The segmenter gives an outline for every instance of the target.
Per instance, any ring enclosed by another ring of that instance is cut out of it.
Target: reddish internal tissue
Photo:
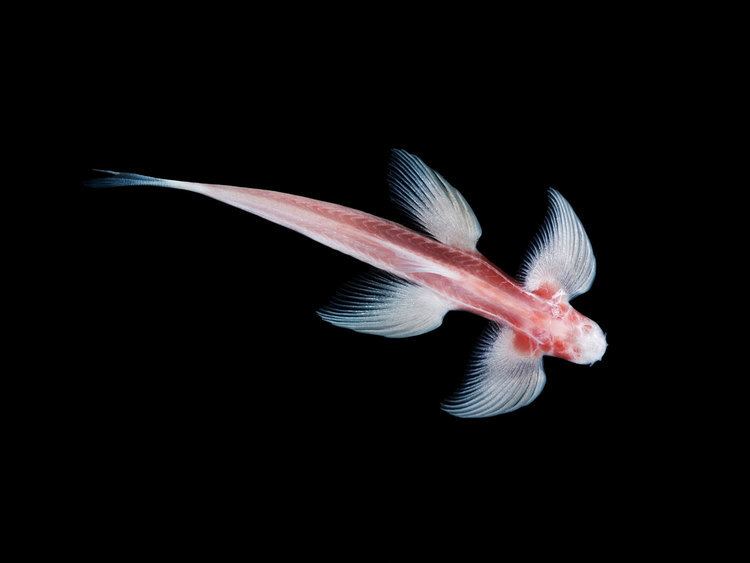
[[[543,351],[535,340],[525,334],[515,331],[513,343],[515,350],[522,355],[533,356],[540,355],[542,351]]]
[[[550,299],[559,291],[559,287],[557,287],[551,283],[544,283],[537,289],[533,291],[533,293],[545,299]]]

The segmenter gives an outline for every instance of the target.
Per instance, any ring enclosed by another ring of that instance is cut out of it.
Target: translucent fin
[[[96,169],[93,171],[105,175],[104,177],[86,180],[83,184],[87,187],[97,188],[106,187],[121,187],[146,186],[173,187],[170,185],[176,183],[172,181],[133,173],[124,173],[107,170],[100,170]]]
[[[474,213],[462,195],[437,173],[427,166],[418,158],[402,150],[397,149],[392,151],[388,174],[394,200],[424,230],[438,240],[453,247],[469,250],[475,250],[476,244],[481,234],[481,228]]]
[[[450,398],[443,403],[442,408],[451,415],[464,418],[477,418],[488,417],[510,412],[529,404],[539,395],[546,382],[541,356],[537,357],[519,354],[513,345],[514,333],[511,329],[494,325],[481,341],[476,359],[467,379],[459,390]]]
[[[428,332],[440,326],[444,316],[451,307],[449,303],[428,289],[386,274],[374,274],[348,285],[339,292],[328,307],[318,311],[320,317],[331,324],[361,332],[395,338],[414,336]]]
[[[570,205],[561,194],[553,189],[549,189],[550,209],[544,225],[534,242],[522,269],[525,290],[536,291],[544,286],[563,291],[569,299],[588,291],[595,277],[596,263],[591,244],[583,226]]]

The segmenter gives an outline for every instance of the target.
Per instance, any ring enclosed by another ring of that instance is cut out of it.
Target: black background
[[[584,222],[598,258],[598,277],[590,292],[576,299],[575,307],[601,324],[611,342],[605,360],[589,368],[547,358],[548,384],[535,404],[512,414],[482,421],[457,420],[439,411],[439,403],[459,382],[486,321],[467,314],[453,312],[439,330],[415,339],[393,340],[352,333],[326,325],[314,314],[339,286],[368,267],[273,224],[197,195],[157,189],[90,190],[73,188],[78,201],[71,275],[78,279],[72,310],[84,331],[81,346],[82,391],[98,421],[94,437],[120,442],[144,456],[191,455],[198,452],[235,462],[238,445],[244,460],[248,449],[296,449],[318,456],[380,452],[408,445],[465,443],[505,459],[507,444],[551,441],[554,448],[578,444],[606,450],[613,441],[633,439],[633,381],[626,368],[633,321],[624,292],[640,275],[631,265],[634,238],[623,237],[623,192],[633,193],[619,149],[603,139],[604,130],[619,123],[604,121],[600,130],[590,122],[529,124],[509,117],[473,126],[492,136],[471,139],[471,129],[440,128],[441,114],[435,111],[428,127],[406,127],[398,122],[354,121],[351,127],[320,118],[306,122],[285,108],[251,108],[238,101],[208,118],[175,116],[175,107],[133,115],[106,107],[89,115],[92,130],[100,129],[81,159],[91,167],[133,171],[168,178],[268,188],[339,203],[391,218],[400,218],[390,202],[384,172],[390,147],[401,147],[421,156],[460,189],[474,208],[485,231],[478,248],[507,272],[515,273],[546,212],[545,187],[555,186],[568,198]],[[567,127],[578,133],[569,139]]]
[[[677,193],[664,168],[668,105],[656,86],[661,69],[634,66],[626,46],[599,52],[582,43],[560,53],[551,44],[527,57],[514,56],[530,45],[486,44],[476,49],[488,58],[454,54],[448,44],[435,51],[418,44],[408,56],[394,48],[350,56],[341,42],[310,50],[251,42],[245,35],[214,32],[202,41],[171,32],[167,40],[146,26],[135,46],[117,45],[116,30],[100,30],[98,47],[79,50],[58,139],[66,156],[61,190],[65,221],[51,247],[58,253],[49,270],[62,297],[51,326],[65,371],[51,388],[59,397],[58,433],[66,456],[88,481],[139,499],[157,495],[185,509],[218,496],[249,502],[270,490],[318,505],[335,496],[404,498],[397,491],[421,491],[431,502],[542,490],[578,499],[584,494],[625,504],[638,496],[643,481],[671,486],[661,463],[682,431],[667,415],[672,378],[650,360],[660,342],[643,310],[648,287],[644,280],[665,243],[658,228],[659,207]],[[553,186],[568,198],[588,231],[599,263],[596,281],[573,305],[604,328],[610,344],[603,361],[590,368],[546,358],[547,386],[535,403],[514,413],[484,420],[459,420],[440,411],[439,402],[458,386],[486,321],[465,313],[450,313],[440,330],[404,341],[364,335],[326,325],[314,313],[343,284],[368,267],[257,217],[195,194],[147,188],[89,190],[80,185],[94,167],[168,178],[271,189],[338,203],[400,220],[389,200],[384,171],[391,148],[403,148],[423,158],[464,194],[484,227],[478,249],[513,276],[546,213],[546,187]]]

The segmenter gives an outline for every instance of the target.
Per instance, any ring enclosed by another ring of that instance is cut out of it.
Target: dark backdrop
[[[342,486],[375,491],[386,476],[417,485],[427,476],[437,479],[435,498],[452,497],[508,477],[563,490],[580,478],[598,480],[624,499],[637,476],[660,479],[655,457],[670,447],[673,425],[663,423],[656,397],[671,383],[644,358],[653,352],[653,338],[639,302],[653,252],[652,223],[655,204],[671,196],[669,184],[652,167],[661,157],[661,128],[647,116],[658,109],[658,99],[643,99],[620,74],[600,65],[576,69],[552,58],[540,67],[503,67],[503,73],[485,77],[457,63],[450,82],[441,80],[440,68],[355,70],[347,65],[328,71],[302,52],[294,63],[247,69],[241,57],[203,59],[198,49],[176,58],[132,59],[124,49],[102,69],[94,58],[79,71],[61,143],[68,156],[64,170],[65,222],[53,244],[58,258],[50,272],[65,296],[53,327],[68,369],[53,385],[63,405],[60,431],[74,459],[91,459],[91,478],[120,481],[124,488],[155,485],[176,492],[195,483],[252,496],[261,483],[282,483],[301,494]],[[478,249],[513,276],[546,213],[546,187],[555,186],[569,199],[588,231],[599,263],[595,284],[573,304],[607,331],[609,347],[603,361],[590,368],[546,358],[547,386],[535,403],[512,414],[481,420],[461,420],[440,412],[439,402],[458,386],[486,321],[466,313],[448,313],[442,328],[420,337],[398,340],[359,334],[325,324],[314,313],[342,285],[368,266],[259,218],[192,193],[144,188],[90,191],[79,185],[93,167],[135,172],[167,178],[273,189],[339,203],[389,218],[400,218],[390,203],[384,174],[389,150],[395,146],[419,155],[460,190],[473,207],[484,230]]]
[[[441,329],[417,338],[394,340],[353,333],[324,324],[314,313],[339,286],[368,267],[271,223],[198,195],[158,189],[89,190],[72,186],[77,202],[69,276],[77,281],[70,309],[84,329],[80,358],[85,396],[105,422],[96,429],[127,441],[141,438],[156,449],[191,444],[225,452],[244,442],[355,451],[364,445],[431,441],[439,437],[501,444],[522,435],[533,441],[552,431],[562,440],[621,438],[625,422],[632,414],[631,380],[625,372],[632,312],[623,307],[623,292],[640,277],[632,264],[634,239],[623,236],[623,194],[633,192],[622,156],[589,121],[537,127],[512,118],[475,125],[490,137],[441,126],[437,111],[429,128],[357,121],[339,130],[321,118],[306,123],[284,114],[267,116],[268,108],[244,108],[203,118],[150,111],[134,116],[106,108],[89,115],[92,137],[81,154],[81,176],[91,167],[131,171],[168,178],[267,188],[335,202],[391,218],[400,218],[390,203],[384,172],[390,147],[402,147],[422,157],[460,189],[475,210],[484,230],[478,248],[508,273],[515,274],[546,212],[545,187],[556,186],[572,203],[587,229],[598,259],[597,279],[590,292],[576,299],[575,307],[601,324],[611,342],[605,360],[590,369],[547,358],[548,385],[539,399],[527,409],[489,420],[463,421],[439,412],[439,401],[457,385],[486,321],[465,313],[450,313]]]

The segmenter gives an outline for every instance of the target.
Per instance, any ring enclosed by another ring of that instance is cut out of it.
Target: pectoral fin
[[[488,417],[510,412],[529,404],[541,393],[546,381],[541,356],[530,354],[518,349],[515,342],[515,334],[511,329],[494,325],[481,342],[476,359],[467,379],[455,394],[443,403],[442,409],[455,416],[465,418],[477,418]]]
[[[545,224],[536,239],[522,269],[522,276],[524,280],[524,288],[529,291],[543,293],[545,297],[552,297],[548,293],[555,293],[561,291],[568,300],[587,291],[594,280],[596,269],[596,262],[591,244],[583,226],[570,205],[561,194],[553,189],[549,189],[550,208]]]

